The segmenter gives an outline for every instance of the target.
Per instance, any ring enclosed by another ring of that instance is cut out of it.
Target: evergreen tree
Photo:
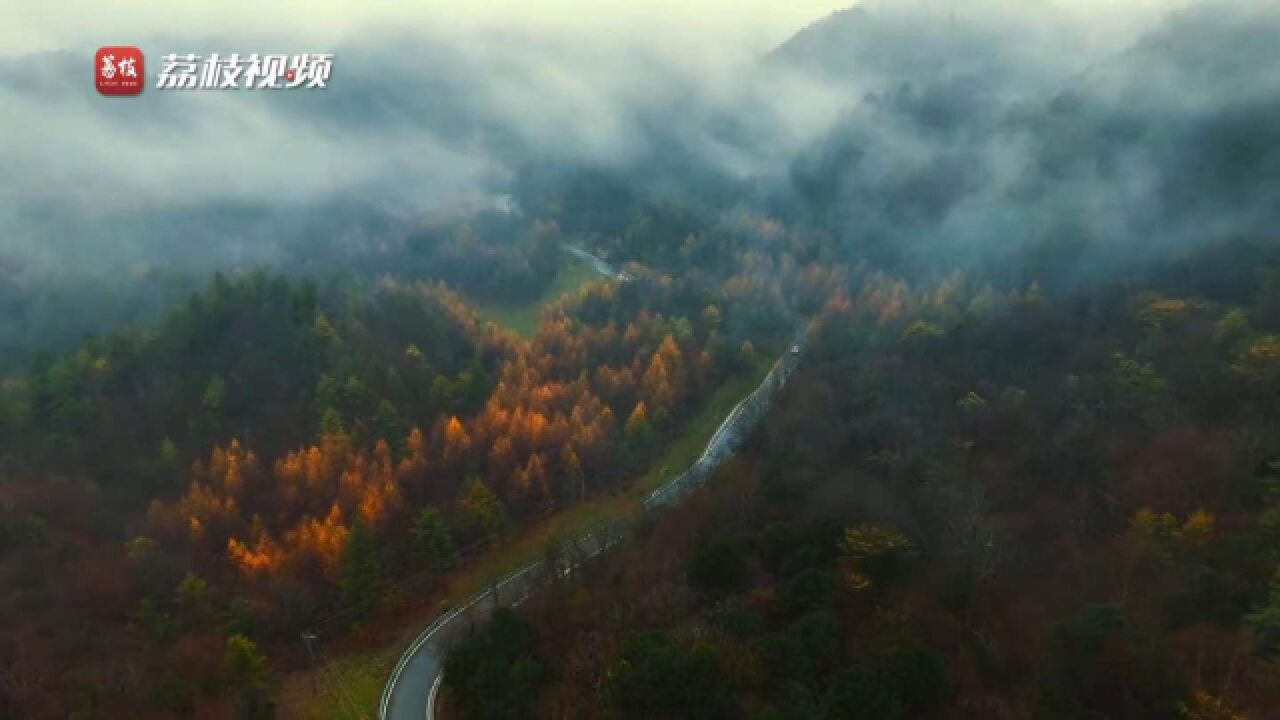
[[[438,574],[453,567],[457,559],[457,551],[450,531],[443,517],[435,508],[427,507],[422,510],[414,521],[411,531],[414,552],[427,566],[432,572]]]
[[[375,537],[363,522],[357,521],[351,528],[349,535],[343,547],[339,562],[339,576],[338,580],[341,608],[355,620],[366,617],[376,604],[379,594],[382,574]]]

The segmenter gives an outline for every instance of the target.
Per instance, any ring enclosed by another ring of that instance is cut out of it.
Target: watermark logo
[[[192,90],[280,90],[325,88],[330,77],[333,55],[329,53],[305,53],[292,55],[252,53],[242,57],[238,52],[224,57],[215,52],[203,57],[192,53],[182,54],[171,54],[163,56],[162,70],[157,76],[155,87],[161,90],[177,89]]]
[[[193,53],[170,53],[162,56],[161,68],[154,78],[154,87],[158,90],[282,90],[326,88],[332,71],[333,53],[267,54],[252,53],[244,55],[233,53],[225,56],[215,52],[204,56]],[[94,57],[94,77],[96,90],[105,95],[138,95],[147,82],[141,50],[133,46],[107,46],[98,49]]]
[[[138,95],[142,90],[145,76],[143,55],[137,47],[129,46],[108,46],[99,48],[94,57],[94,65],[93,69],[96,89],[103,95]]]

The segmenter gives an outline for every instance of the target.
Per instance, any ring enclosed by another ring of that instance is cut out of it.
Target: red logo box
[[[93,75],[98,92],[104,95],[137,95],[142,91],[145,77],[143,55],[136,46],[106,46],[98,49],[94,57]]]

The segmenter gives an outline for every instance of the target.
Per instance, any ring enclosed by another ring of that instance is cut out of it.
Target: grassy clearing
[[[356,652],[334,660],[328,672],[296,673],[285,678],[278,696],[280,717],[307,720],[353,720],[373,717],[386,679],[403,649],[437,613],[449,606],[456,606],[501,577],[541,557],[552,540],[578,537],[607,522],[624,519],[638,512],[643,495],[691,465],[702,453],[708,441],[733,407],[757,386],[773,365],[773,357],[762,357],[752,369],[718,387],[695,415],[686,420],[676,438],[648,471],[621,495],[596,497],[536,521],[472,561],[448,579],[438,602],[421,608],[430,615],[407,626],[402,638],[377,650]]]
[[[562,541],[579,537],[606,523],[624,519],[635,510],[635,502],[619,497],[603,497],[585,502],[543,518],[522,531],[514,538],[510,538],[484,556],[471,563],[465,572],[457,574],[447,585],[446,602],[451,606],[457,605],[502,577],[542,557],[552,540]]]
[[[754,390],[773,366],[773,357],[762,357],[750,371],[728,381],[715,390],[698,412],[684,422],[676,438],[649,471],[632,485],[632,492],[639,495],[654,489],[670,478],[686,469],[700,457],[716,430],[736,404]]]
[[[591,281],[603,280],[602,276],[586,263],[563,252],[556,278],[537,299],[518,303],[496,302],[475,302],[474,305],[481,320],[490,321],[525,338],[531,338],[534,334],[543,310],[547,305],[566,294],[576,292]]]
[[[283,679],[277,699],[279,717],[300,720],[365,720],[376,716],[376,710],[384,684],[398,658],[403,646],[389,645],[381,649],[352,654],[337,658],[313,671],[294,673]]]

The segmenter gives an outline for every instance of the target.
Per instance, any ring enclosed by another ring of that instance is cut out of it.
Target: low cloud
[[[586,20],[554,26],[439,22],[390,29],[374,12],[363,25],[382,29],[347,35],[328,22],[258,39],[213,27],[200,37],[173,35],[137,39],[154,67],[163,52],[335,51],[334,77],[326,90],[270,93],[145,91],[139,98],[100,98],[88,85],[90,46],[0,58],[0,99],[10,172],[0,179],[0,255],[33,271],[109,270],[143,263],[201,268],[283,260],[310,241],[361,240],[371,231],[489,205],[531,164],[604,168],[646,189],[695,201],[700,183],[715,182],[797,221],[830,227],[852,252],[890,258],[941,257],[943,264],[979,263],[1051,237],[1077,235],[1095,244],[1127,243],[1117,257],[1184,242],[1195,235],[1253,231],[1274,219],[1261,183],[1274,170],[1269,138],[1277,73],[1274,6],[1214,3],[1176,12],[1169,21],[1154,3],[934,2],[878,0],[814,24],[777,49],[744,42],[746,23],[720,35],[658,22],[605,32]]]

